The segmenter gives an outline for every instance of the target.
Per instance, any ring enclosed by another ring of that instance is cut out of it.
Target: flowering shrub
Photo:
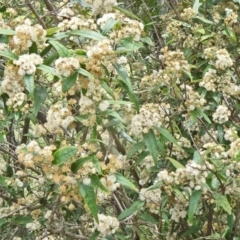
[[[28,1],[16,10],[3,5],[0,18],[0,71],[1,81],[0,112],[0,239],[92,239],[167,239],[238,239],[240,235],[240,124],[240,101],[239,31],[240,1],[183,1],[178,3],[172,0],[161,2],[156,6],[149,0],[149,5],[144,2],[130,11],[114,0],[60,1],[45,1],[34,4]]]

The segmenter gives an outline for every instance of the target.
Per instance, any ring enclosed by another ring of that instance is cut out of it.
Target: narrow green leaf
[[[90,39],[99,41],[100,40],[106,39],[107,38],[100,33],[92,30],[75,30],[73,31],[68,32],[69,35],[77,35],[85,38],[89,38]]]
[[[130,216],[136,212],[137,212],[144,206],[145,202],[145,201],[138,200],[134,202],[130,207],[125,210],[118,216],[118,220],[121,221]]]
[[[56,41],[51,40],[50,42],[49,40],[49,42],[56,50],[59,54],[60,57],[70,57],[72,55],[68,49],[64,46],[58,42]]]
[[[47,34],[45,35],[50,36],[54,34],[54,33],[58,32],[59,29],[60,31],[60,27],[52,27],[54,28],[50,28],[46,30]]]
[[[107,193],[109,193],[109,191],[101,182],[98,176],[94,174],[92,175],[91,176],[91,181],[93,186],[96,187],[100,188],[101,190]]]
[[[5,35],[14,35],[15,33],[15,31],[11,29],[0,29],[0,34]]]
[[[198,1],[200,0],[195,0],[193,7],[193,11],[194,9],[196,13],[198,13],[199,7],[203,4]]]
[[[131,158],[134,154],[140,150],[143,150],[144,144],[144,142],[137,142],[139,143],[134,144],[128,152],[127,155],[127,159]]]
[[[202,191],[200,190],[194,190],[191,195],[189,203],[188,214],[188,220],[191,224],[192,223],[194,216],[195,212],[196,213],[199,203],[199,202],[201,198]]]
[[[24,77],[24,81],[27,89],[31,97],[32,95],[33,97],[34,89],[34,79],[33,75],[25,75]]]
[[[53,68],[49,66],[42,64],[40,65],[39,66],[38,64],[37,69],[44,71],[43,72],[49,73],[55,76],[57,76],[56,70]]]
[[[119,64],[115,63],[113,64],[119,75],[127,86],[129,91],[133,92],[132,91],[132,87],[131,82],[129,78],[125,68]]]
[[[116,6],[114,8],[123,13],[127,16],[134,19],[141,21],[141,19],[139,18],[130,11],[127,10],[123,8]]]
[[[94,164],[97,170],[98,174],[102,174],[102,172],[100,164],[98,159],[94,154],[92,157],[92,161]]]
[[[173,165],[176,169],[180,168],[184,168],[184,166],[182,164],[170,157],[167,157],[167,158]]]
[[[113,92],[112,88],[109,87],[105,81],[101,81],[101,85],[106,92],[115,100],[115,96]]]
[[[33,42],[29,49],[29,53],[33,53],[38,54],[38,48],[36,42]]]
[[[159,221],[154,218],[154,217],[147,213],[143,213],[145,214],[142,214],[138,217],[141,217],[139,218],[147,222],[149,222],[153,224],[157,224]]]
[[[54,52],[50,54],[44,59],[44,64],[48,66],[50,66],[50,65],[53,61],[59,57],[59,53],[58,52]]]
[[[74,163],[73,162],[71,166],[71,170],[73,173],[77,173],[77,171],[82,167],[84,163],[92,160],[92,156],[88,156],[88,157],[81,158],[76,161]]]
[[[143,136],[145,144],[147,147],[152,156],[153,160],[155,164],[155,166],[157,166],[158,154],[158,150],[156,138],[154,133],[153,130],[151,130],[147,133],[143,134]]]
[[[228,214],[231,214],[232,213],[232,209],[230,203],[228,201],[227,197],[219,193],[213,193],[213,196],[218,206],[222,207]]]
[[[7,183],[5,182],[7,179],[7,178],[0,175],[0,185],[1,185],[6,188],[8,187]]]
[[[6,57],[7,58],[11,60],[17,60],[18,58],[18,56],[14,54],[9,50],[3,50],[5,51],[0,51],[0,56]]]
[[[182,151],[183,150],[179,145],[177,141],[172,135],[169,131],[161,127],[157,127],[157,130],[168,140],[179,147]]]
[[[91,236],[89,240],[97,240],[98,238],[97,237],[99,236],[100,232],[96,230],[95,230]]]
[[[84,200],[88,207],[92,215],[97,222],[98,222],[98,208],[96,202],[96,195],[93,187],[89,185],[85,185],[81,183],[79,185],[79,191],[82,196],[83,196]]]
[[[55,165],[60,165],[64,163],[74,156],[77,152],[77,148],[72,146],[66,146],[68,147],[63,147],[54,152],[53,157],[54,155],[54,159],[52,163]]]
[[[66,78],[64,78],[62,86],[62,90],[63,92],[67,92],[76,82],[78,77],[78,72],[74,72],[73,74]]]
[[[112,18],[108,19],[102,31],[102,34],[105,35],[118,23],[118,21]]]
[[[140,38],[141,42],[145,43],[151,46],[154,46],[154,44],[151,38],[149,37],[142,37]]]
[[[203,22],[209,24],[213,24],[215,23],[205,18],[200,16],[197,16],[193,18],[198,19]]]
[[[39,111],[42,105],[46,99],[47,95],[47,91],[45,87],[41,86],[40,86],[34,89],[34,113],[36,116]]]
[[[84,69],[82,68],[81,68],[77,70],[79,74],[81,74],[91,79],[94,79],[94,76],[90,73]]]
[[[13,221],[15,224],[26,225],[28,223],[32,222],[33,221],[31,215],[26,215],[28,216],[16,216],[13,220]]]
[[[120,47],[117,48],[117,52],[119,49],[120,51],[123,50],[127,49],[127,50],[131,51],[135,51],[139,50],[139,48],[143,47],[143,44],[140,42],[135,42],[131,39],[122,39],[120,42]]]
[[[138,190],[134,184],[129,180],[119,173],[115,173],[114,175],[115,175],[117,182],[124,186],[133,190],[134,191],[138,192]]]

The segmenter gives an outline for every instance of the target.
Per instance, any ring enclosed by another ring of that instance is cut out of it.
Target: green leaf
[[[127,16],[134,19],[141,21],[141,19],[139,18],[130,11],[127,10],[117,6],[114,7],[114,8],[123,13]]]
[[[47,54],[48,54],[50,50],[51,50],[53,46],[50,44],[48,46],[41,51],[40,56],[43,57]]]
[[[182,164],[170,157],[167,157],[167,158],[173,165],[176,169],[183,168],[185,167],[182,165]]]
[[[134,184],[129,180],[119,173],[115,173],[116,181],[122,185],[134,191],[138,192],[138,190]]]
[[[97,240],[98,235],[99,237],[100,232],[96,230],[95,230],[91,236],[89,240]]]
[[[98,208],[96,202],[96,195],[93,187],[89,185],[85,185],[81,183],[79,185],[79,191],[82,196],[83,196],[84,200],[88,207],[92,215],[97,222],[98,222]]]
[[[7,58],[11,60],[17,60],[18,58],[18,56],[14,54],[9,50],[3,50],[5,51],[0,51],[0,56],[6,57]]]
[[[133,92],[132,91],[132,87],[131,82],[128,76],[128,73],[127,73],[125,68],[122,65],[115,63],[113,64],[119,75],[127,86],[129,91]]]
[[[92,156],[88,156],[88,157],[81,158],[76,161],[74,163],[73,162],[71,166],[71,170],[73,173],[77,173],[77,171],[82,167],[84,163],[92,160]]]
[[[213,196],[218,206],[222,207],[227,213],[231,215],[232,211],[232,209],[230,203],[228,201],[227,197],[219,193],[213,193]]]
[[[101,81],[101,85],[106,92],[115,100],[115,96],[112,90],[113,89],[109,87],[105,81]]]
[[[157,224],[159,221],[154,218],[154,217],[147,213],[143,213],[145,214],[142,214],[138,217],[141,219],[147,222],[149,222],[153,224]]]
[[[63,92],[67,92],[76,82],[78,77],[78,72],[74,72],[73,74],[68,77],[64,78],[62,86],[62,90]]]
[[[48,42],[55,48],[58,53],[60,57],[70,57],[72,55],[68,49],[64,46],[58,42],[56,41],[51,40],[51,41]]]
[[[95,31],[89,30],[76,30],[68,32],[69,35],[77,35],[85,38],[89,38],[90,39],[99,41],[100,40],[106,39],[107,38],[100,33]]]
[[[154,46],[154,44],[151,39],[150,37],[142,37],[140,38],[141,42],[145,43],[151,46]]]
[[[54,159],[52,163],[55,165],[60,165],[64,163],[74,156],[77,152],[77,148],[72,146],[66,146],[68,147],[63,147],[54,152],[53,157],[54,155]]]
[[[59,29],[60,31],[60,27],[52,27],[54,28],[50,28],[46,30],[47,34],[45,35],[50,36],[54,34],[54,33],[58,32]]]
[[[120,47],[117,48],[117,51],[126,50],[126,49],[130,51],[136,51],[140,48],[144,46],[143,45],[141,42],[135,42],[130,38],[131,39],[127,38],[129,39],[122,39],[120,42]]]
[[[24,225],[33,221],[31,215],[26,215],[28,216],[16,216],[13,221],[14,221],[15,225],[16,224]]]
[[[29,48],[29,53],[33,53],[38,54],[38,50],[36,42],[33,42],[31,46]]]
[[[0,29],[0,34],[7,35],[14,35],[15,33],[15,31],[11,29]]]
[[[27,89],[31,97],[32,95],[33,97],[34,89],[34,79],[33,75],[25,75],[24,77],[24,81]]]
[[[0,175],[0,185],[1,185],[6,188],[8,187],[7,183],[5,181],[9,178],[4,177]]]
[[[191,195],[189,203],[188,214],[188,220],[191,224],[193,221],[194,215],[197,210],[199,203],[199,202],[201,198],[202,191],[200,190],[194,190]]]
[[[127,159],[131,158],[134,154],[140,150],[142,150],[144,146],[144,142],[139,142],[135,144],[134,144],[128,152],[127,155]]]
[[[91,79],[94,79],[94,76],[90,73],[84,69],[82,68],[81,68],[77,70],[78,73],[83,75]]]
[[[93,186],[96,187],[100,188],[101,190],[107,193],[109,193],[109,191],[101,182],[98,176],[94,174],[92,175],[91,176],[91,181]]]
[[[92,157],[92,161],[94,164],[97,170],[98,174],[102,174],[101,167],[98,159],[94,154]]]
[[[105,35],[118,23],[118,21],[112,18],[111,18],[109,19],[108,19],[103,29],[102,30],[102,34]]]
[[[47,91],[45,87],[41,86],[40,86],[34,89],[34,113],[36,116],[39,111],[42,105],[46,99],[47,95]]]
[[[44,71],[43,72],[49,73],[55,76],[58,76],[55,69],[49,66],[42,64],[40,65],[39,66],[38,64],[37,69]]]
[[[134,202],[130,207],[125,210],[118,216],[118,220],[121,221],[130,216],[136,212],[137,212],[144,206],[145,202],[145,201],[138,200]]]
[[[58,52],[54,52],[52,53],[44,59],[44,64],[49,66],[53,61],[59,57],[59,53]]]
[[[193,7],[193,11],[194,9],[197,14],[198,12],[198,11],[199,7],[203,4],[198,1],[200,0],[195,0]]]
[[[158,150],[156,138],[154,133],[153,130],[151,130],[147,133],[143,134],[143,136],[145,144],[147,147],[152,156],[153,160],[155,164],[155,166],[157,166],[158,154]]]
[[[183,150],[179,145],[177,141],[168,130],[165,129],[160,127],[156,127],[159,132],[168,140],[179,147],[182,151]]]
[[[198,19],[203,22],[209,24],[213,24],[215,23],[203,17],[200,16],[196,16],[193,18]]]

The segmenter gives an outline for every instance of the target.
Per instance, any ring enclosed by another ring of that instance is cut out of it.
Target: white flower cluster
[[[233,62],[230,56],[229,55],[228,51],[225,49],[221,49],[217,51],[216,54],[217,59],[215,63],[215,67],[218,69],[225,70],[233,65]]]
[[[196,15],[196,11],[192,8],[188,7],[190,8],[185,8],[181,14],[180,15],[182,20],[187,21],[191,20],[192,17]]]
[[[7,100],[7,104],[8,106],[12,106],[15,109],[17,109],[22,106],[22,105],[27,99],[27,95],[22,92],[18,92],[20,93],[17,93],[14,97],[10,98]]]
[[[231,127],[227,129],[224,129],[224,139],[231,142],[235,141],[238,137],[238,135],[237,131],[235,127]]]
[[[207,169],[212,169],[213,167],[210,163],[206,162],[205,161],[205,165],[200,165],[192,161],[189,161],[186,166],[185,168],[179,168],[174,172],[168,172],[167,170],[163,170],[159,172],[155,181],[156,182],[161,181],[159,182],[163,182],[165,191],[168,191],[174,185],[188,186],[192,189],[196,189],[197,190],[201,189],[205,190],[204,188],[204,184],[208,175],[211,172]]]
[[[230,117],[231,113],[226,106],[222,105],[219,105],[216,110],[213,114],[213,121],[217,123],[222,124],[228,121],[229,119],[229,115]]]
[[[188,63],[185,59],[184,53],[183,52],[179,50],[175,51],[172,51],[168,50],[168,47],[165,47],[161,49],[161,52],[164,54],[159,56],[160,60],[164,63],[166,71],[173,73],[177,77],[181,77],[182,74],[184,70],[189,72],[190,68]]]
[[[23,80],[23,76],[19,75],[18,71],[18,67],[10,64],[10,65],[5,66],[4,73],[4,77],[2,82],[1,83],[1,88],[3,92],[7,93],[10,97],[14,97],[16,93],[23,92],[25,88],[25,86]]]
[[[0,158],[0,174],[2,174],[7,170],[7,166],[6,161],[2,158]]]
[[[235,157],[238,153],[239,155],[240,149],[240,138],[237,138],[235,141],[231,142],[230,146],[230,150],[229,148],[228,153],[230,157]]]
[[[115,13],[106,13],[100,18],[98,18],[97,22],[97,26],[98,24],[102,30],[109,19],[116,19],[116,17]]]
[[[192,87],[191,86],[186,84],[183,84],[179,86],[182,91],[184,96],[185,102],[184,102],[187,107],[188,112],[189,111],[192,111],[197,108],[202,109],[205,104],[206,104],[206,100],[203,98],[201,98],[200,94],[192,89],[194,88]]]
[[[91,49],[87,51],[87,56],[90,58],[104,59],[105,57],[114,54],[113,49],[111,45],[111,41],[108,39],[103,39],[105,40],[98,41],[97,44],[92,47],[91,48]]]
[[[148,210],[153,213],[158,214],[160,209],[161,209],[161,203],[162,199],[161,195],[162,193],[161,189],[157,188],[152,190],[147,188],[142,188],[140,191],[139,195],[139,199],[143,201],[146,201],[146,207],[150,209]]]
[[[101,13],[110,11],[114,6],[117,6],[117,1],[115,0],[94,0],[92,6],[92,11],[95,16]]]
[[[16,32],[12,39],[12,40],[11,44],[15,47],[14,48],[21,50],[19,51],[23,51],[28,50],[29,47],[31,47],[33,42],[37,42],[43,40],[45,40],[44,39],[46,35],[46,30],[44,30],[42,26],[38,24],[34,25],[32,25],[31,21],[28,19],[26,19],[24,23],[24,24],[16,26],[15,31]]]
[[[74,73],[74,71],[80,68],[80,64],[78,60],[79,59],[77,59],[73,57],[68,57],[70,58],[64,57],[60,57],[55,61],[55,65],[57,73],[62,76],[65,77],[67,77]]]
[[[54,149],[55,151],[55,146],[49,145],[51,146],[46,146],[43,148],[40,147],[38,143],[34,140],[33,140],[27,144],[23,144],[19,146],[16,148],[16,152],[18,156],[18,161],[23,164],[27,167],[34,167],[35,164],[47,162],[47,163],[51,163],[52,159],[53,161],[53,157],[52,153]]]
[[[97,29],[97,25],[95,24],[94,19],[90,18],[85,18],[85,16],[81,15],[76,15],[71,9],[67,8],[63,8],[59,14],[58,13],[58,18],[62,20],[58,25],[58,27],[62,30],[60,31],[69,30],[76,30],[80,29],[81,30],[88,29],[95,30]]]
[[[95,222],[95,228],[100,232],[102,236],[106,236],[112,234],[114,234],[119,227],[119,222],[116,217],[109,216],[102,214],[98,214],[99,223]]]
[[[201,154],[203,154],[203,155],[207,153],[208,153],[208,156],[209,154],[211,158],[218,159],[226,159],[228,156],[228,154],[223,146],[214,142],[210,142],[205,144],[204,143],[203,148],[208,150],[204,151],[202,151]]]
[[[218,50],[217,51],[216,47],[209,47],[204,50],[203,55],[206,59],[210,59],[211,60],[209,63],[214,65],[216,68],[217,69],[221,70],[225,70],[233,65],[233,62],[228,52],[225,48]]]
[[[176,159],[180,160],[185,158],[186,159],[189,155],[184,149],[180,148],[176,145],[174,143],[173,147],[172,145],[171,154],[176,157]],[[182,147],[187,148],[191,148],[191,142],[186,138],[178,134],[174,134],[174,136],[177,140],[179,146]]]
[[[160,106],[159,104],[147,103],[140,108],[140,113],[134,116],[132,119],[130,129],[131,127],[131,133],[136,136],[138,137],[142,135],[142,133],[147,133],[150,129],[154,129],[154,127],[160,127],[163,123],[164,121],[168,121],[169,119],[168,115],[170,111],[170,105],[163,102]]]
[[[100,179],[101,183],[111,192],[115,191],[116,189],[120,187],[120,184],[115,181],[117,180],[116,177],[113,175],[106,175],[106,176]]]
[[[172,208],[170,208],[169,212],[171,216],[171,219],[176,222],[179,222],[181,218],[185,218],[187,215],[187,202],[184,204],[176,202]]]
[[[36,65],[42,64],[43,63],[43,59],[38,55],[33,53],[31,54],[26,54],[19,56],[19,58],[18,60],[14,60],[13,63],[18,66],[19,66],[18,74],[22,76],[24,76],[26,74],[30,75],[34,73],[35,73],[36,69]]]
[[[56,103],[55,105],[51,106],[47,113],[47,121],[44,125],[47,130],[51,133],[62,133],[62,129],[60,128],[66,129],[68,128],[70,124],[74,122],[74,117],[73,117],[71,112],[68,108],[64,107],[63,108],[61,103]]]

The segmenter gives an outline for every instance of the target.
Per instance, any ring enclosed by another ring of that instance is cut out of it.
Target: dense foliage
[[[239,65],[240,53],[240,1],[189,0],[181,1],[142,1],[118,3],[114,0],[32,1],[3,2],[0,9],[0,71],[1,81],[0,110],[0,239],[25,239],[106,239],[111,240],[144,239],[240,239],[240,69]]]

